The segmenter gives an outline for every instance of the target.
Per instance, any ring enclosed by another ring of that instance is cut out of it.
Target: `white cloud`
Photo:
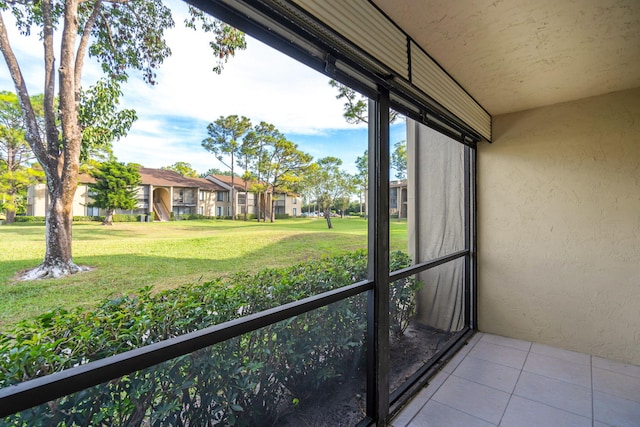
[[[186,13],[186,5],[181,2],[170,1],[177,27],[168,31],[166,36],[173,53],[159,69],[157,79],[158,85],[151,87],[133,75],[123,89],[122,107],[136,109],[139,118],[126,138],[114,143],[114,151],[120,160],[140,163],[150,167],[169,165],[177,161],[187,161],[200,172],[217,165],[214,156],[203,149],[199,144],[206,135],[206,124],[223,115],[237,114],[247,116],[255,123],[265,121],[273,124],[284,133],[315,135],[331,134],[334,139],[336,130],[355,128],[342,118],[342,101],[334,99],[336,92],[328,84],[329,78],[316,72],[254,39],[248,38],[248,47],[229,60],[220,76],[211,71],[215,64],[206,34],[184,28],[182,22]],[[29,39],[18,37],[14,28],[10,35],[14,48],[23,62],[25,78],[31,86],[31,94],[41,93],[43,85],[41,52],[42,47],[35,34]],[[95,81],[100,75],[99,67],[95,63],[86,65],[83,76],[85,82]],[[0,90],[14,90],[3,61],[0,65]],[[11,25],[7,13],[3,13],[10,31]],[[311,151],[318,151],[318,147],[309,147]]]

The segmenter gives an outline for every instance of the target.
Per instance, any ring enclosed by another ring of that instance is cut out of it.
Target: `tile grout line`
[[[431,395],[424,403],[415,413],[403,427],[408,427],[418,414],[423,410],[426,405],[432,398],[437,392],[444,383],[452,374],[446,372],[441,368],[432,378],[440,374],[447,376],[442,382],[435,390]],[[476,340],[476,341],[468,350],[464,355],[463,360],[467,357],[468,354],[479,341],[480,341],[481,337]],[[458,355],[460,351],[458,351],[443,367],[450,363],[452,359]],[[427,382],[427,384],[422,388],[426,390],[432,383]],[[465,344],[465,346],[469,345],[468,340]],[[475,334],[474,334],[469,341],[474,338]],[[417,393],[416,395],[414,398],[417,398]]]
[[[406,427],[410,425],[417,416],[426,406],[432,399],[432,398],[438,391],[446,381],[452,374],[444,372],[445,371],[439,371],[437,375],[440,373],[446,374],[446,377],[441,383],[434,391],[429,398],[427,398],[423,405],[420,408],[409,420],[409,422],[404,426]],[[425,386],[425,390],[429,385],[428,383],[426,388]]]
[[[405,426],[409,426],[417,416],[433,398],[439,390],[451,376],[454,376],[452,371],[450,374],[441,370],[439,373],[446,374],[446,378],[442,382],[420,408],[413,416]],[[481,341],[482,337],[479,337],[476,341],[468,350],[464,355],[461,360],[453,371],[466,359],[469,354],[477,344]],[[441,405],[447,406],[451,409],[455,410],[473,417],[486,422],[487,421],[474,415],[461,410],[450,406],[444,403],[440,402],[436,400],[435,402]],[[466,345],[469,345],[468,341]]]
[[[527,355],[524,360],[517,379],[515,383],[512,391],[509,396],[507,403],[498,423],[498,426],[500,426],[508,408],[513,396],[523,371],[527,360],[531,352],[532,344],[530,342],[529,349],[527,352]]]
[[[585,385],[577,384],[574,382],[569,381],[555,377],[542,374],[542,373],[530,371],[522,369],[523,372],[541,377],[548,379],[557,381],[565,384],[574,386],[586,390],[590,390],[590,387]],[[593,388],[591,384],[591,389]]]

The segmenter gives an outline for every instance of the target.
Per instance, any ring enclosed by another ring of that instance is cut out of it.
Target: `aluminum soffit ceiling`
[[[457,1],[445,0],[372,0],[385,13],[434,59],[493,116],[632,88],[640,87],[640,0],[583,0],[579,1],[559,0],[513,1],[491,0]]]

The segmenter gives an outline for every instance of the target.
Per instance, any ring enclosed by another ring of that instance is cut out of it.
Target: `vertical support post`
[[[471,237],[472,229],[471,222],[473,217],[472,212],[472,204],[471,199],[472,195],[471,188],[471,158],[470,154],[471,148],[465,145],[464,150],[464,241],[465,249],[469,251],[469,254],[465,256],[464,279],[464,325],[471,328],[473,327],[472,314],[472,305],[471,288],[473,284],[472,276],[472,254],[471,249],[472,235]]]
[[[471,235],[470,259],[471,265],[471,300],[471,329],[478,330],[478,309],[477,305],[478,301],[478,281],[477,268],[478,264],[477,251],[477,189],[476,185],[477,181],[477,169],[476,165],[477,155],[477,148],[470,148],[470,165],[471,171],[470,175],[471,209],[471,219],[470,223],[472,228]]]
[[[373,419],[378,426],[384,426],[389,415],[389,171],[390,161],[389,138],[389,91],[380,87],[377,102],[369,100],[369,202],[368,211],[369,215],[368,226],[368,278],[374,281],[374,289],[368,294],[367,361],[367,415]]]
[[[421,159],[420,147],[418,143],[418,125],[414,120],[407,117],[406,122],[407,148],[407,221],[408,243],[408,251],[414,265],[420,261],[420,248],[419,244],[420,228],[419,206],[420,182],[420,157]]]

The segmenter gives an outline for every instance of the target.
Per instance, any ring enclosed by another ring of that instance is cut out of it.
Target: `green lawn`
[[[184,221],[159,223],[115,223],[111,228],[95,223],[74,223],[74,262],[95,267],[93,271],[64,278],[29,282],[16,281],[17,272],[36,266],[44,255],[44,226],[31,224],[0,225],[0,332],[19,321],[58,307],[72,308],[77,306],[88,307],[108,297],[130,292],[149,285],[159,290],[199,281],[206,281],[218,276],[238,271],[256,271],[264,267],[286,266],[305,259],[346,252],[367,247],[367,221],[358,218],[341,219],[335,218],[333,230],[328,230],[323,219],[301,219],[279,220],[272,224],[240,221]],[[407,233],[406,222],[391,221],[391,249],[407,251]]]

